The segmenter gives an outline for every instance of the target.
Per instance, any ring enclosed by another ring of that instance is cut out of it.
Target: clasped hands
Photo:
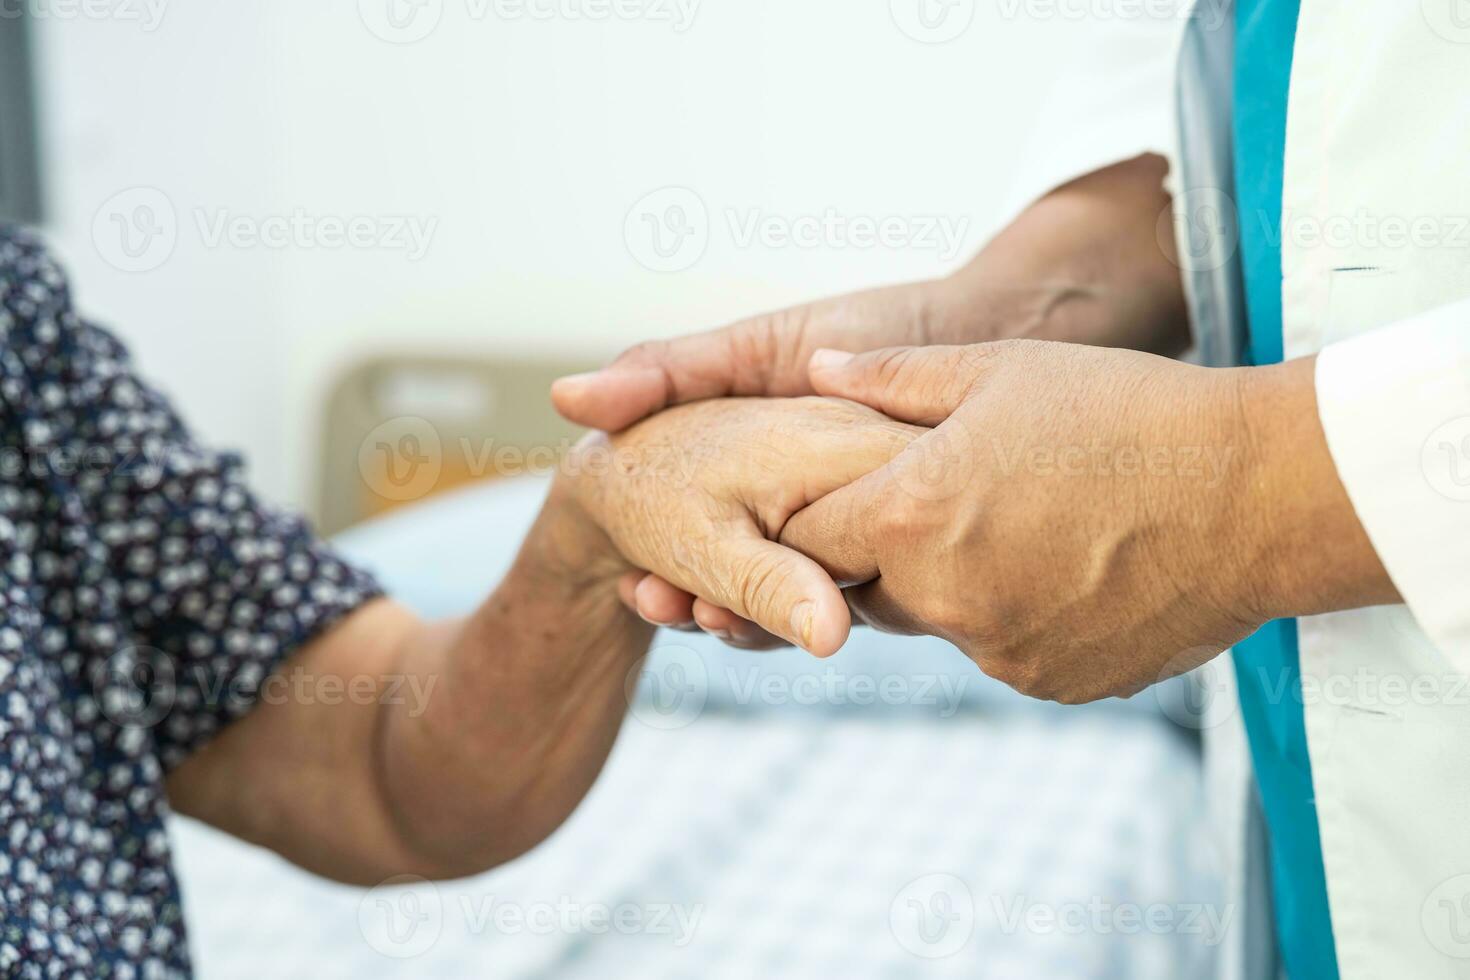
[[[1200,664],[1277,616],[1303,614],[1330,600],[1298,589],[1283,551],[1302,539],[1282,523],[1304,518],[1281,505],[1302,495],[1341,494],[1319,436],[1302,430],[1316,425],[1310,359],[1268,369],[1212,370],[1134,351],[1026,340],[960,345],[881,347],[854,354],[835,349],[885,338],[813,327],[810,310],[797,327],[767,319],[700,336],[635,348],[604,371],[558,382],[553,399],[568,418],[615,433],[592,437],[578,452],[609,455],[601,477],[579,477],[571,491],[632,567],[620,585],[623,600],[653,623],[702,628],[742,647],[790,641],[821,657],[840,649],[854,619],[888,632],[943,636],[972,658],[982,670],[1030,696],[1072,703],[1128,694]],[[1336,529],[1347,543],[1362,531],[1353,524]]]

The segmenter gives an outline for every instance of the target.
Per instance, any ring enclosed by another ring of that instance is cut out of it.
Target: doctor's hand
[[[813,394],[806,367],[813,351],[825,347],[856,351],[924,342],[927,336],[957,334],[946,297],[949,291],[943,283],[920,282],[856,293],[759,315],[719,329],[668,340],[649,341],[632,347],[599,372],[560,379],[552,388],[552,400],[562,416],[589,428],[617,431],[674,404],[728,396],[797,396]]]
[[[1183,299],[1171,235],[1159,236],[1159,218],[1170,209],[1162,184],[1168,167],[1162,157],[1145,155],[1109,166],[1060,186],[1036,201],[964,266],[945,278],[853,293],[747,319],[721,329],[637,345],[599,372],[560,379],[552,389],[553,402],[564,417],[589,428],[616,431],[671,405],[724,396],[794,396],[814,393],[806,368],[812,352],[823,347],[858,352],[899,345],[962,344],[1023,336],[1175,353],[1187,344]]]
[[[1145,354],[1051,343],[1018,341],[966,347],[887,350],[854,357],[824,352],[814,356],[810,374],[815,390],[868,404],[895,418],[933,428],[889,464],[794,515],[780,541],[815,558],[844,586],[855,613],[885,630],[940,635],[957,645],[987,673],[1032,696],[1071,703],[1127,695],[1202,663],[1272,619],[1398,600],[1342,488],[1317,419],[1312,358],[1273,367],[1227,370],[1196,367]]]
[[[719,399],[669,409],[617,435],[591,434],[574,450],[563,467],[562,486],[632,566],[657,573],[660,583],[670,583],[817,655],[828,656],[840,648],[850,631],[850,614],[840,590],[814,560],[774,542],[793,513],[888,462],[917,436],[920,430],[850,401],[815,397],[792,399]]]

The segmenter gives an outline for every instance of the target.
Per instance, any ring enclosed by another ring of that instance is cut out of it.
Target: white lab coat
[[[1287,358],[1318,353],[1317,396],[1328,447],[1355,508],[1406,605],[1315,616],[1301,623],[1301,659],[1306,723],[1340,971],[1344,980],[1470,977],[1470,469],[1470,19],[1455,19],[1457,0],[1346,3],[1302,0],[1288,105],[1282,226],[1283,322]],[[1200,359],[1211,365],[1235,365],[1243,347],[1244,309],[1233,216],[1229,131],[1233,33],[1230,18],[1190,18],[1180,34],[1172,176],[1178,241]],[[1229,664],[1221,660],[1198,678],[1216,700],[1205,719],[1206,766],[1237,924],[1221,957],[1221,976],[1253,979],[1274,973],[1262,827]],[[1221,0],[1200,0],[1214,16]]]

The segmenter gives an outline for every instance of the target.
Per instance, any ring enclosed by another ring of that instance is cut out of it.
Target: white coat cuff
[[[1423,630],[1459,670],[1470,671],[1470,479],[1470,302],[1458,302],[1328,347],[1319,354],[1315,377],[1320,416],[1330,452],[1356,512],[1386,569]]]

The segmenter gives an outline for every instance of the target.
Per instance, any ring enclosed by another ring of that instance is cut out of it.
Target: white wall
[[[488,0],[420,0],[435,29],[414,44],[380,39],[388,0],[253,0],[249,5],[163,0],[156,27],[123,18],[145,1],[131,0],[101,19],[42,18],[37,32],[50,232],[69,258],[83,306],[132,342],[144,366],[211,441],[245,450],[260,488],[282,501],[305,503],[313,481],[318,409],[325,385],[344,365],[376,348],[576,353],[600,359],[637,340],[712,325],[748,312],[838,290],[941,273],[975,250],[1015,202],[1008,196],[1052,79],[1089,55],[1120,24],[1045,14],[1054,7],[956,1],[955,17],[976,11],[970,27],[948,44],[920,43],[900,29],[910,0],[701,0],[685,31],[658,19],[510,18]],[[755,210],[787,220],[832,210],[846,219],[940,216],[964,228],[964,247],[948,256],[929,248],[740,246],[725,215]],[[251,220],[297,213],[318,217],[410,218],[435,224],[426,253],[415,261],[398,249],[210,244],[198,224],[226,214]],[[709,249],[692,268],[668,274],[645,269],[624,232],[628,212],[646,193],[669,184],[693,189],[710,216]],[[159,199],[173,210],[176,241],[171,252],[119,257],[109,217]],[[658,12],[665,0],[618,0]]]

